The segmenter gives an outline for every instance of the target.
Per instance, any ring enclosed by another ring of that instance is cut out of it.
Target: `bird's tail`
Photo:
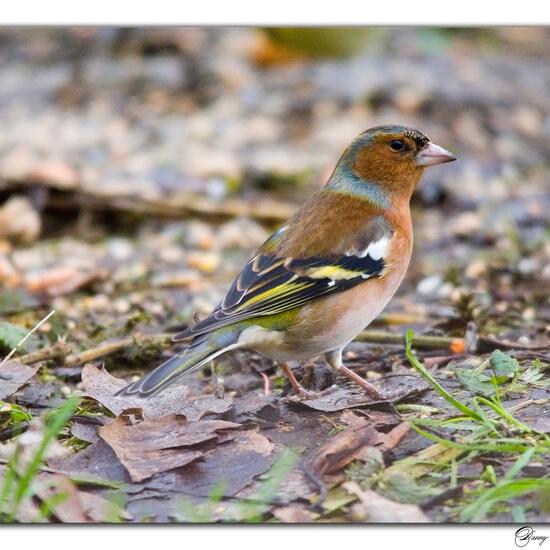
[[[172,357],[157,367],[139,380],[130,384],[118,391],[115,395],[138,395],[142,397],[149,397],[161,391],[183,376],[192,373],[214,358],[235,347],[236,335],[231,333],[222,338],[216,338],[214,333],[206,337],[202,336],[197,340],[193,341],[189,347],[181,353]]]

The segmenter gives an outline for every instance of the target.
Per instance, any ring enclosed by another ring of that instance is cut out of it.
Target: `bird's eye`
[[[402,151],[405,149],[405,145],[404,141],[400,140],[392,140],[389,145],[392,150],[398,152]]]

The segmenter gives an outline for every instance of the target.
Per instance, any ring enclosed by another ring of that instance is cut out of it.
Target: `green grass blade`
[[[417,358],[412,350],[412,344],[414,333],[411,328],[406,334],[406,346],[405,350],[407,358],[412,367],[426,380],[433,386],[437,393],[438,393],[452,405],[464,414],[478,421],[483,421],[479,414],[456,399],[449,393],[439,383]]]

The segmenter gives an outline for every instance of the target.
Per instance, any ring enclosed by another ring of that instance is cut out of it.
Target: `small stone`
[[[465,270],[465,274],[467,278],[472,279],[477,279],[486,273],[487,267],[485,263],[479,260],[475,260],[468,265]]]
[[[215,271],[220,264],[220,258],[219,254],[212,252],[201,252],[198,251],[194,252],[190,252],[187,256],[187,263],[189,267],[198,269],[204,273],[211,273]]]
[[[459,215],[450,222],[449,226],[449,230],[453,235],[466,236],[471,236],[481,231],[481,220],[478,213],[470,212],[466,212]]]
[[[522,258],[518,263],[518,270],[521,274],[526,275],[534,273],[537,269],[537,263],[535,259],[531,258]]]
[[[8,199],[0,209],[0,238],[13,238],[25,243],[31,242],[37,239],[41,230],[41,218],[30,202],[26,197],[15,196]]]
[[[131,307],[130,303],[125,299],[120,298],[122,299],[119,299],[115,300],[113,305],[115,310],[118,313],[128,313]]]
[[[524,310],[522,314],[522,318],[526,321],[530,322],[534,320],[536,316],[536,312],[534,308],[533,307],[529,307]]]
[[[78,186],[79,178],[78,174],[72,167],[61,161],[55,161],[46,161],[41,163],[31,170],[29,177],[30,179],[49,184],[57,188],[66,190],[70,189],[74,189]]]
[[[426,296],[434,296],[436,292],[441,286],[443,282],[442,276],[438,274],[434,274],[423,279],[418,283],[416,289],[419,294]]]

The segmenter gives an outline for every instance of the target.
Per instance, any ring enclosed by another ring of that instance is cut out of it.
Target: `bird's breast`
[[[306,355],[316,355],[345,346],[378,316],[388,303],[399,287],[405,275],[411,257],[412,241],[408,238],[398,236],[392,241],[385,270],[381,277],[370,279],[346,291],[316,301],[304,307],[294,325],[288,332],[286,340],[295,343],[297,348],[301,347]]]

